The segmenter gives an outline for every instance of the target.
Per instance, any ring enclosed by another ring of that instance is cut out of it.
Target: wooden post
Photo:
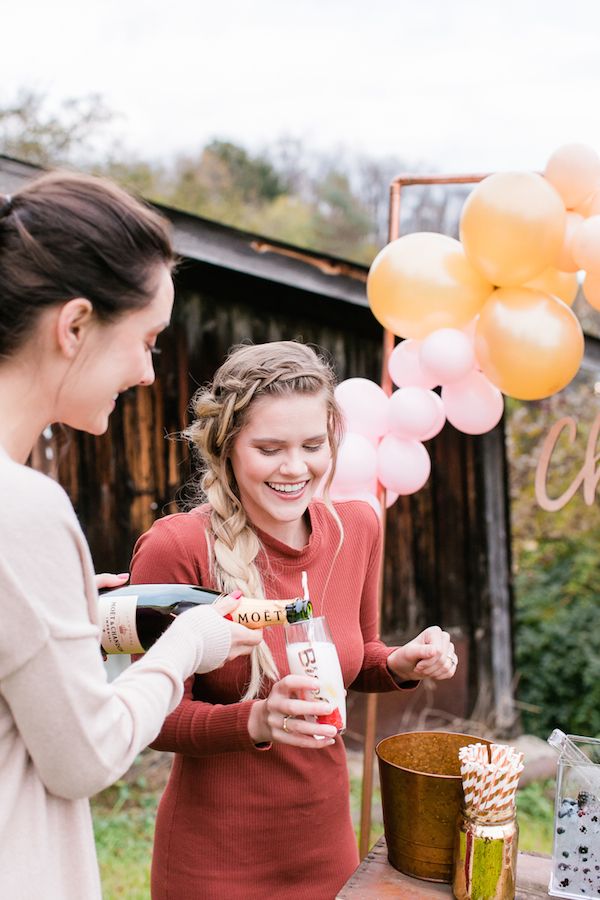
[[[373,693],[367,696],[363,764],[359,847],[360,859],[366,858],[370,845],[371,815],[373,784],[373,772],[377,717],[377,694]],[[402,187],[414,185],[453,184],[477,183],[484,179],[487,175],[457,175],[423,176],[407,174],[396,177],[390,186],[388,229],[388,243],[400,237],[400,203]],[[388,396],[392,393],[392,384],[388,369],[389,357],[395,346],[395,335],[385,328],[383,334],[383,344],[381,386]],[[385,524],[386,520],[385,487],[378,485],[378,498],[380,502],[384,552],[385,552]],[[384,568],[382,564],[379,588],[378,609],[378,631],[380,627],[383,592]],[[504,689],[501,695],[505,696]]]

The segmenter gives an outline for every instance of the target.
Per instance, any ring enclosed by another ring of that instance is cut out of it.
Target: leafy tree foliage
[[[600,575],[597,550],[600,531],[596,529],[582,542],[577,536],[540,544],[535,549],[524,550],[516,583],[518,601],[516,615],[516,663],[520,674],[519,697],[524,702],[523,723],[526,729],[546,738],[555,726],[571,734],[592,735],[600,734],[600,660],[599,645],[600,625]]]
[[[595,373],[582,371],[571,385],[557,395],[535,403],[508,402],[507,425],[510,470],[515,602],[515,659],[518,677],[518,698],[523,704],[522,718],[525,729],[545,738],[555,726],[574,734],[600,735],[600,568],[598,559],[600,542],[600,509],[597,503],[585,504],[581,488],[560,511],[550,512],[539,507],[534,492],[534,477],[542,442],[552,424],[564,416],[572,416],[578,424],[576,443],[571,443],[564,434],[556,445],[551,460],[549,494],[557,498],[578,475],[584,462],[589,431],[598,409],[594,392]]]
[[[284,138],[272,143],[268,148],[256,153],[230,141],[214,139],[195,154],[181,155],[163,164],[137,158],[116,143],[98,148],[97,141],[104,127],[116,119],[97,95],[70,99],[51,110],[45,96],[30,91],[20,93],[11,103],[0,98],[0,152],[45,166],[64,163],[108,175],[144,197],[237,227],[320,252],[369,264],[387,239],[388,187],[395,174],[408,168],[394,157],[376,160],[340,152],[334,155],[310,153],[298,139]],[[455,231],[457,207],[447,190],[411,188],[403,205],[403,229]]]
[[[61,103],[56,111],[51,111],[44,95],[30,91],[20,91],[12,102],[0,105],[0,152],[42,166],[64,164],[72,161],[76,155],[82,162],[89,151],[89,140],[113,117],[98,95],[67,99]]]

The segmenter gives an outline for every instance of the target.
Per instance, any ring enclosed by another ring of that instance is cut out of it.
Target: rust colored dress
[[[239,702],[249,675],[249,660],[246,656],[226,664],[222,669],[189,680],[180,706],[166,720],[153,748],[176,753],[171,774],[158,810],[152,866],[152,900],[332,900],[359,863],[349,804],[349,780],[342,738],[326,749],[312,751],[278,744],[255,746],[248,735],[247,722],[253,701]],[[370,505],[355,500],[335,504],[344,527],[344,540],[338,555],[339,535],[337,524],[323,503],[315,500],[309,507],[311,530],[309,543],[301,550],[293,549],[258,530],[265,552],[258,558],[267,597],[290,598],[302,595],[301,572],[306,569],[315,616],[325,613],[338,651],[346,686],[365,692],[399,689],[385,664],[392,650],[380,642],[376,633],[376,609],[381,547],[379,523]],[[133,583],[190,583],[211,586],[207,550],[208,506],[159,519],[136,545],[132,565]],[[283,628],[269,628],[264,632],[282,676],[288,672]]]

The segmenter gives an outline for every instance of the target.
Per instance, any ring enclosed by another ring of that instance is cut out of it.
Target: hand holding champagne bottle
[[[99,618],[102,631],[102,648],[107,653],[137,654],[145,652],[160,636],[178,615],[199,605],[214,605],[218,612],[246,630],[258,630],[269,626],[295,622],[310,618],[312,614],[312,606],[309,600],[268,600],[242,597],[238,592],[230,596],[224,596],[217,591],[194,585],[168,584],[135,584],[103,591],[99,598]],[[256,639],[245,643],[259,644],[261,637],[260,633]]]
[[[240,656],[247,655],[262,641],[262,632],[258,630],[253,630],[233,621],[233,616],[239,604],[239,600],[232,596],[223,596],[212,606],[225,618],[231,620],[230,628],[231,634],[231,644],[227,660],[230,661]],[[193,614],[199,607],[195,607],[186,611],[185,616]]]

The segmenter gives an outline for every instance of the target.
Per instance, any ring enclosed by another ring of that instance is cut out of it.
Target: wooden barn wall
[[[199,265],[190,265],[179,273],[173,325],[158,341],[162,352],[157,363],[157,379],[151,389],[133,390],[118,402],[108,433],[100,438],[70,433],[39,442],[32,464],[57,475],[69,492],[91,546],[97,571],[126,571],[135,540],[158,516],[177,510],[175,499],[191,475],[188,447],[175,436],[187,422],[187,404],[195,388],[209,379],[231,345],[246,340],[258,342],[297,338],[319,345],[331,354],[340,380],[354,375],[380,380],[381,333],[369,310]],[[502,428],[480,438],[467,438],[448,425],[428,446],[432,456],[432,475],[426,487],[412,497],[401,499],[390,509],[387,518],[382,632],[388,641],[399,641],[436,622],[452,630],[467,651],[468,665],[461,675],[465,709],[472,707],[478,693],[494,689],[492,623],[495,618],[494,583],[503,592],[507,578],[506,479]],[[512,673],[503,671],[499,674],[505,683]]]

